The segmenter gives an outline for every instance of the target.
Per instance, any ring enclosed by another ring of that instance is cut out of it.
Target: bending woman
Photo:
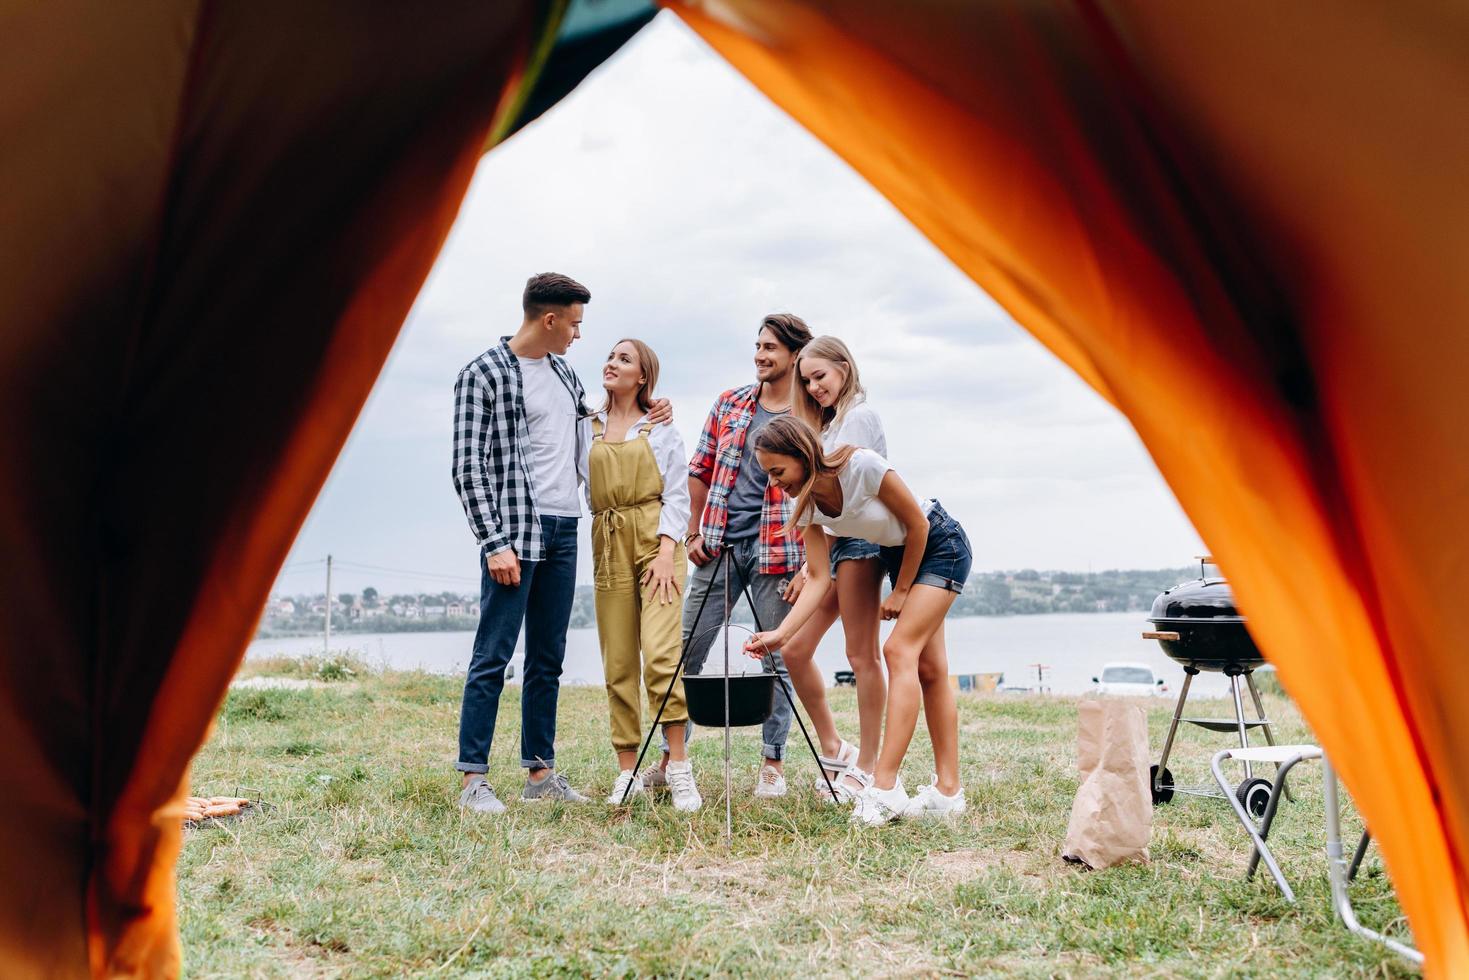
[[[680,435],[672,425],[655,425],[647,418],[659,369],[655,353],[641,340],[623,339],[614,346],[602,371],[607,405],[592,418],[593,438],[589,451],[587,492],[592,519],[596,619],[603,659],[613,743],[620,771],[607,801],[613,805],[646,789],[634,768],[642,734],[642,699],[645,688],[650,705],[659,705],[676,671],[681,649],[681,607],[678,599],[686,577],[686,554],[680,539],[689,519],[686,455]],[[675,808],[691,813],[702,806],[684,744],[687,713],[681,681],[674,684],[662,717],[670,752],[667,779]]]
[[[883,570],[877,545],[857,537],[843,536],[831,540],[829,558],[833,584],[804,625],[781,651],[794,686],[813,723],[820,742],[822,767],[826,768],[839,802],[851,802],[871,782],[880,742],[887,688],[879,653],[879,608]],[[869,449],[887,457],[885,434],[879,414],[867,404],[856,364],[847,346],[836,337],[820,336],[807,343],[796,359],[797,386],[793,398],[793,414],[820,431],[823,450],[829,454],[844,444]],[[826,698],[825,684],[814,662],[815,650],[839,614],[842,620],[847,657],[855,679],[859,724],[859,747],[842,740]],[[809,565],[793,578],[787,599],[795,603],[810,574]],[[816,776],[817,793],[829,800],[826,780]]]
[[[966,810],[964,791],[959,781],[957,712],[948,676],[943,620],[967,578],[973,558],[966,534],[936,501],[919,502],[883,457],[872,451],[846,446],[825,454],[814,429],[798,419],[772,420],[756,439],[756,453],[770,479],[795,499],[791,526],[803,527],[811,578],[780,628],[758,634],[746,642],[747,653],[758,657],[765,649],[788,646],[790,636],[810,619],[829,587],[827,532],[876,542],[893,588],[881,605],[881,617],[897,623],[882,649],[890,673],[885,732],[872,783],[857,798],[852,820],[876,826],[904,816],[954,816]],[[935,779],[910,800],[898,774],[916,726],[921,696],[935,759]]]

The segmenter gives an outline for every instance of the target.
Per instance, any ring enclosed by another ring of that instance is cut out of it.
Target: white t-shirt
[[[576,404],[571,393],[555,372],[548,357],[536,359],[517,357],[523,380],[523,395],[531,444],[531,471],[534,484],[534,503],[538,514],[562,517],[579,517],[581,513],[577,492],[578,480],[578,460]]]
[[[656,424],[649,430],[648,439],[662,477],[661,508],[658,529],[659,535],[671,537],[675,542],[682,541],[688,527],[691,505],[688,483],[688,461],[682,437],[672,424]],[[624,442],[640,437],[640,429],[648,418],[644,416],[626,430]],[[589,480],[584,490],[589,509],[591,509],[591,488]],[[607,413],[603,410],[596,413],[606,431]]]
[[[813,504],[799,522],[803,527],[812,523],[828,528],[834,535],[862,539],[881,546],[897,546],[905,543],[906,527],[877,497],[885,473],[892,469],[885,458],[872,450],[858,449],[837,476],[843,494],[843,511],[836,517],[828,516]],[[925,514],[931,507],[931,502],[925,500],[922,505]]]
[[[829,453],[841,445],[851,445],[872,450],[884,457],[888,456],[884,430],[879,414],[863,401],[849,407],[845,413],[833,421],[822,434],[823,449]]]

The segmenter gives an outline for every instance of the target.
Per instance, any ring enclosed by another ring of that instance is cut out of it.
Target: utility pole
[[[325,658],[330,655],[331,620],[333,599],[331,581],[332,557],[329,553],[326,560],[326,586],[324,648],[323,654]]]

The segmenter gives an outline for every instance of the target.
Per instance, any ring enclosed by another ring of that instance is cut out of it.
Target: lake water
[[[1053,693],[1080,694],[1092,688],[1091,680],[1107,661],[1132,661],[1150,665],[1168,686],[1168,697],[1175,696],[1184,676],[1181,668],[1166,657],[1156,642],[1141,639],[1141,631],[1151,628],[1141,613],[1067,613],[1024,616],[951,618],[946,625],[951,673],[1004,672],[1006,685],[1036,688],[1036,663],[1047,665],[1043,685]],[[463,673],[469,661],[473,634],[469,632],[370,634],[341,632],[332,637],[333,650],[352,650],[374,665],[400,669],[419,669],[446,674]],[[603,684],[601,658],[595,629],[569,630],[563,680],[565,684]],[[321,636],[255,640],[250,644],[245,657],[319,654],[323,646]],[[836,624],[818,649],[817,662],[829,684],[835,671],[848,669],[841,627]],[[1196,677],[1190,696],[1226,696],[1229,690],[1223,675],[1206,673]],[[512,662],[520,676],[523,639]],[[718,644],[711,651],[711,662],[720,656]],[[733,630],[732,643],[744,633]]]

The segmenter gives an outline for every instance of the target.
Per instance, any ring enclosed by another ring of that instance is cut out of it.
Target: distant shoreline
[[[1029,616],[1062,613],[1146,613],[1161,592],[1198,575],[1197,569],[1186,568],[1076,572],[1026,570],[972,574],[950,611],[951,618]],[[479,595],[451,593],[385,595],[370,587],[359,595],[344,593],[329,600],[323,595],[272,596],[255,638],[264,639],[319,635],[327,608],[332,608],[332,632],[356,634],[427,633],[475,629],[478,617]],[[586,628],[595,625],[594,586],[584,584],[576,586],[570,623],[572,628]],[[751,618],[736,605],[733,621],[749,626]]]
[[[472,618],[465,618],[439,627],[420,622],[411,626],[392,626],[382,629],[380,624],[343,626],[333,623],[332,635],[408,634],[454,632],[473,632],[478,622]],[[1094,610],[1040,610],[1021,612],[1002,612],[969,613],[950,615],[950,619],[979,618],[1021,618],[1054,615],[1114,615],[1118,613],[1135,613],[1141,618],[1146,616],[1148,610]],[[262,630],[253,635],[252,640],[282,639],[321,636],[322,628],[311,630]],[[573,622],[570,629],[595,629],[595,623],[580,624]],[[738,610],[733,623],[750,623],[748,615],[741,616]]]

